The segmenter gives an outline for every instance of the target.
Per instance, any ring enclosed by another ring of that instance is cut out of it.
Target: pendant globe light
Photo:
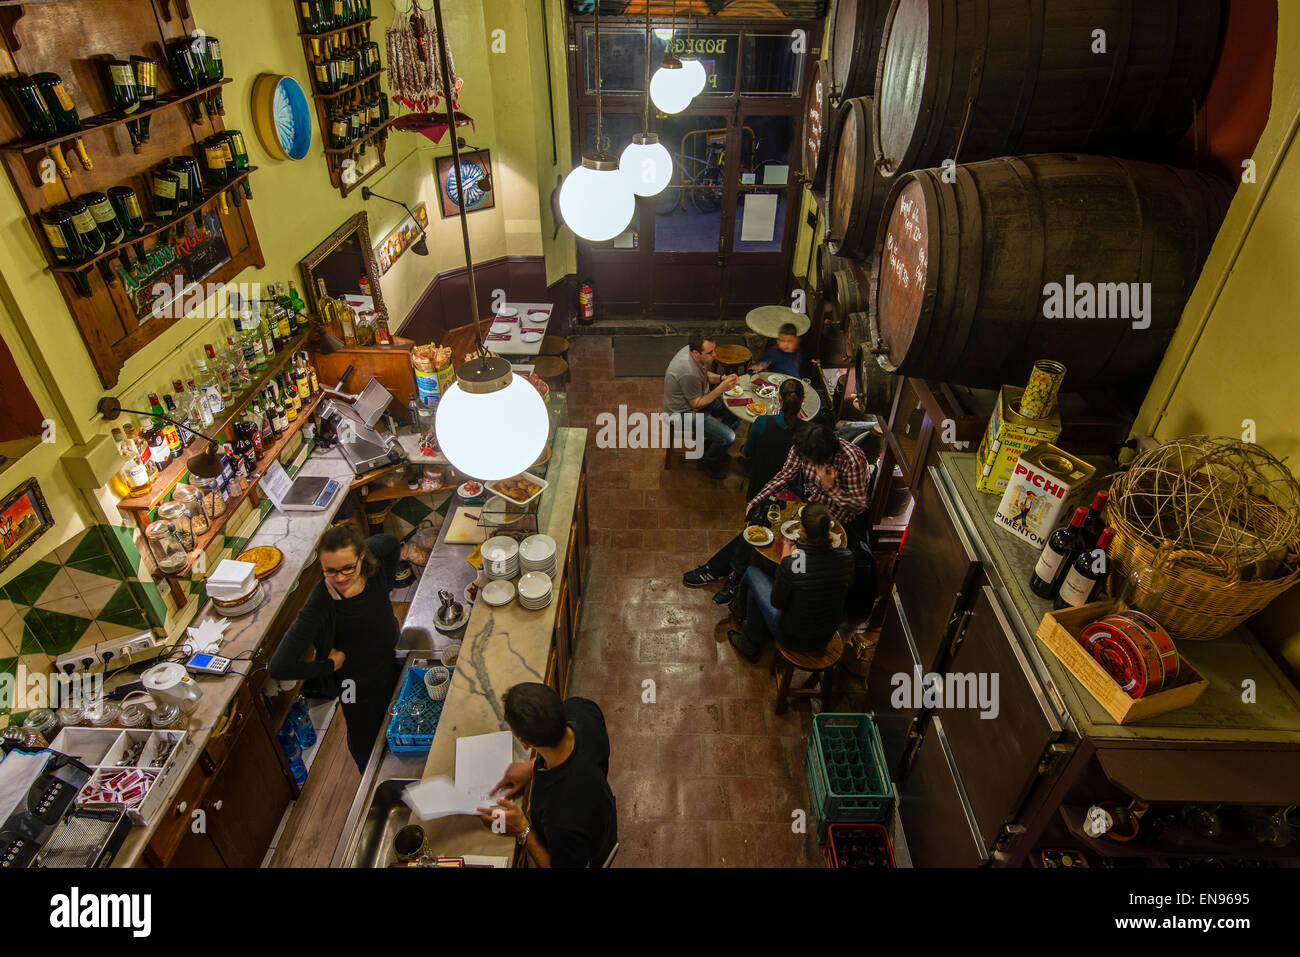
[[[650,76],[649,68],[650,56],[650,13],[648,2],[646,8],[645,59],[646,88],[645,95],[645,113],[643,131],[635,135],[620,157],[619,166],[632,192],[640,196],[651,197],[660,194],[670,181],[673,171],[672,157],[660,141],[657,134],[650,131],[650,96],[649,92]]]
[[[599,9],[601,3],[595,2],[595,53],[597,116],[595,152],[582,154],[580,165],[571,171],[562,184],[559,196],[560,209],[565,223],[579,236],[593,242],[609,240],[623,233],[631,221],[635,207],[635,201],[626,176],[620,169],[618,161],[602,152],[603,123],[601,97]]]
[[[474,354],[457,368],[457,379],[440,399],[435,418],[435,433],[441,450],[453,467],[473,478],[485,482],[512,477],[528,469],[544,451],[550,423],[543,398],[531,384],[514,374],[508,362],[485,349],[477,309],[477,296],[464,201],[459,148],[451,96],[445,98],[452,150],[452,167],[456,172],[457,198],[466,266],[471,318],[476,342]],[[437,37],[445,38],[440,0],[433,0]],[[443,76],[451,76],[444,41],[437,43]]]
[[[660,67],[655,73],[651,80],[649,89],[651,98],[658,109],[665,114],[678,114],[690,104],[698,90],[693,89],[694,78],[686,73],[682,61],[670,51],[675,33],[675,0],[674,0],[670,36],[665,46],[665,54]]]
[[[702,93],[707,82],[707,74],[702,62],[692,53],[690,56],[679,57],[685,76],[685,82],[688,88],[692,90],[692,97],[697,96]],[[688,41],[690,35],[688,29]]]

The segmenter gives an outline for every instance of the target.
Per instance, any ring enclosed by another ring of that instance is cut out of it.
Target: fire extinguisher
[[[579,325],[592,325],[595,319],[594,310],[594,290],[592,281],[588,279],[583,281],[579,288],[578,302],[579,306]]]

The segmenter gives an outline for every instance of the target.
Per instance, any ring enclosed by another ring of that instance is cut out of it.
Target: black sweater
[[[781,562],[776,572],[771,598],[773,606],[781,610],[782,644],[796,651],[813,651],[822,649],[831,639],[842,618],[845,600],[854,577],[854,560],[848,550],[809,544],[802,546],[803,568],[795,572],[797,554],[788,555]]]
[[[276,650],[268,667],[268,674],[275,680],[307,680],[334,675],[340,680],[351,678],[364,685],[370,676],[387,681],[399,630],[389,598],[394,583],[401,545],[395,536],[382,534],[369,537],[365,544],[379,562],[379,573],[369,578],[363,591],[355,597],[334,599],[324,580],[317,584]],[[343,651],[346,659],[337,673],[328,655],[334,648]],[[303,657],[309,647],[315,647],[315,661],[302,661]]]

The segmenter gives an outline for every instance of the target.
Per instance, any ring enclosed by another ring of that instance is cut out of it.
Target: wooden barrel
[[[869,347],[869,343],[856,351],[854,367],[857,375],[856,390],[858,395],[857,408],[865,414],[874,414],[887,421],[891,412],[894,390],[903,377],[890,373],[881,368]]]
[[[886,17],[876,85],[873,130],[874,158],[883,175],[939,166],[946,160],[970,162],[1006,155],[1060,151],[1103,153],[1149,159],[1164,159],[1193,121],[1195,106],[1202,101],[1215,66],[1223,21],[1222,0],[1170,0],[1137,3],[1125,0],[894,0]],[[1105,53],[1095,51],[1097,30],[1104,30]]]
[[[873,95],[877,72],[877,63],[886,16],[889,10],[888,0],[836,0],[827,41],[831,71],[831,98],[838,100]]]
[[[872,340],[872,327],[869,315],[865,309],[859,312],[851,312],[844,315],[845,342],[847,355],[851,359],[857,355],[859,351],[864,345],[870,347]]]
[[[804,111],[804,130],[803,171],[811,188],[820,191],[825,185],[830,139],[829,135],[831,123],[829,64],[825,59],[815,64],[805,98]]]
[[[834,269],[843,261],[830,248],[829,243],[823,242],[819,247],[817,257],[817,264],[818,288],[824,300],[829,303],[834,301]]]
[[[847,263],[840,260],[833,273],[834,294],[832,301],[832,313],[835,323],[842,328],[848,330],[848,317],[853,314],[861,313],[865,315],[869,310],[868,291],[870,287],[861,285]]]
[[[990,388],[1025,382],[1034,360],[1051,357],[1066,364],[1065,392],[1150,380],[1171,337],[1233,195],[1234,185],[1206,174],[1112,157],[1045,154],[1002,158],[955,167],[955,184],[944,183],[944,170],[919,170],[896,177],[878,242],[878,270],[871,333],[881,367],[900,374]]]
[[[862,97],[845,101],[843,118],[837,135],[827,203],[828,213],[827,237],[835,244],[837,253],[842,256],[860,259],[870,258],[891,184],[878,174],[872,160],[870,118],[871,98]]]

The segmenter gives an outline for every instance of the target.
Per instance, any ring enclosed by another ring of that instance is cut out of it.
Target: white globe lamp
[[[707,74],[702,64],[698,59],[690,58],[684,58],[680,60],[687,81],[687,85],[691,92],[692,97],[699,95],[704,89],[707,82]]]
[[[647,197],[658,195],[669,184],[673,171],[672,157],[659,140],[657,134],[644,132],[633,135],[632,141],[625,149],[620,158],[619,167],[633,193]]]
[[[579,236],[593,242],[605,241],[621,234],[630,223],[634,212],[635,202],[627,178],[621,171],[617,162],[605,155],[584,155],[580,165],[572,170],[562,185],[559,196],[560,210],[565,223]]]
[[[549,429],[549,421],[544,401],[538,391],[526,380],[514,374],[506,360],[489,355],[468,360],[457,370],[457,380],[441,399],[436,410],[435,431],[440,451],[457,470],[479,481],[492,481],[512,477],[526,471],[543,453]]]
[[[689,106],[695,94],[691,87],[692,80],[687,75],[680,60],[670,54],[665,56],[662,65],[651,78],[650,87],[650,95],[653,102],[660,112],[667,114],[679,113]]]

